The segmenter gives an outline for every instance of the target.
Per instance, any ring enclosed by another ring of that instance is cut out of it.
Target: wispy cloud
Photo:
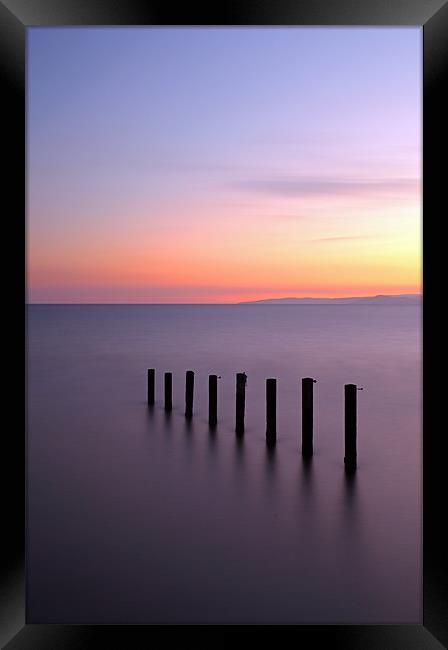
[[[339,242],[355,240],[369,240],[376,239],[380,236],[376,235],[358,235],[354,236],[340,236],[328,237],[316,238],[309,241],[316,242]]]
[[[317,179],[310,179],[286,177],[282,178],[240,180],[234,183],[234,187],[243,190],[283,196],[314,196],[349,195],[353,196],[374,195],[405,195],[418,192],[420,186],[418,179],[408,178],[396,178],[367,181],[363,180]]]

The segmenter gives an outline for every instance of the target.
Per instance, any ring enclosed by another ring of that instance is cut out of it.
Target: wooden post
[[[217,379],[218,379],[217,375],[209,375],[209,424],[212,426],[216,425],[217,421]]]
[[[165,372],[164,377],[165,404],[165,410],[168,411],[172,410],[172,372]]]
[[[266,441],[268,446],[274,446],[276,443],[276,378],[268,378],[266,381]]]
[[[148,405],[154,405],[155,399],[155,369],[147,369],[147,399]]]
[[[244,426],[245,404],[245,388],[247,379],[247,375],[244,373],[237,373],[236,378],[236,426],[235,431],[238,436],[242,436],[244,433]]]
[[[312,378],[302,378],[302,456],[309,458],[313,455],[313,384],[317,381]]]
[[[193,414],[193,403],[194,381],[194,372],[189,369],[186,373],[185,398],[186,405],[185,412],[185,417],[191,418]]]
[[[347,471],[355,471],[357,464],[357,386],[353,384],[348,384],[344,386],[345,408],[345,452],[344,463]]]

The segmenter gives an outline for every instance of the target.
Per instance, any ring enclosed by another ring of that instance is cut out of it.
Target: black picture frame
[[[154,626],[132,626],[28,625],[26,621],[25,572],[25,540],[26,448],[23,421],[19,416],[26,397],[24,387],[26,318],[24,312],[26,227],[25,162],[25,38],[27,27],[38,25],[339,25],[423,26],[423,206],[424,264],[423,281],[425,297],[423,324],[424,337],[423,500],[423,625],[323,625],[293,626],[294,640],[306,648],[321,644],[325,647],[340,647],[346,650],[383,648],[388,650],[419,649],[435,650],[448,645],[447,619],[448,593],[446,578],[446,537],[442,535],[445,479],[445,428],[442,409],[444,385],[433,380],[428,371],[441,352],[428,344],[441,339],[442,319],[429,319],[437,298],[434,279],[443,275],[443,262],[446,255],[443,238],[434,234],[439,216],[443,217],[446,168],[443,133],[448,109],[446,100],[448,48],[448,3],[444,0],[310,0],[306,1],[280,0],[225,0],[219,4],[200,7],[189,3],[130,0],[0,0],[0,68],[3,80],[1,102],[4,113],[1,152],[5,165],[2,177],[3,251],[16,250],[3,269],[6,312],[5,349],[12,353],[3,394],[4,417],[12,416],[3,427],[3,440],[6,444],[2,469],[6,482],[2,500],[4,549],[0,589],[1,643],[9,650],[110,647],[115,648],[142,647],[153,640]]]

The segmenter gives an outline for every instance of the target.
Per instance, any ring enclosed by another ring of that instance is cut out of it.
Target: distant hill
[[[237,304],[295,304],[299,305],[328,304],[366,304],[379,305],[381,304],[388,305],[392,304],[397,305],[417,305],[422,303],[422,294],[400,294],[398,295],[382,295],[359,297],[329,298],[320,298],[306,297],[300,298],[292,297],[278,298],[250,301],[244,301]]]

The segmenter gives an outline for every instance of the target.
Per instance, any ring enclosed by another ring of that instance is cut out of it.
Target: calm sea
[[[416,306],[178,305],[35,305],[28,307],[28,566],[28,623],[422,623],[421,503],[421,310]],[[354,481],[345,478],[343,460],[343,383],[355,383],[364,388],[358,395],[358,469]],[[301,376],[315,377],[315,453],[311,465],[304,465],[300,453]],[[265,378],[278,378],[277,447],[271,454],[265,445]],[[246,431],[242,444],[235,439],[235,372],[247,372]],[[208,374],[218,374],[218,427],[213,434],[207,424]],[[195,370],[194,418],[189,426],[184,417],[184,385],[186,369]],[[163,371],[173,371],[173,413],[167,418],[162,405]],[[157,368],[156,405],[151,412],[146,405],[146,369]]]

